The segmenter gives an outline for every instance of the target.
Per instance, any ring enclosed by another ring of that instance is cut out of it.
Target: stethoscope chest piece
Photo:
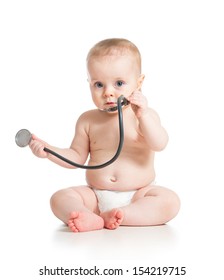
[[[25,129],[22,129],[18,131],[15,137],[15,141],[18,146],[21,147],[26,147],[30,143],[32,136],[29,130]]]

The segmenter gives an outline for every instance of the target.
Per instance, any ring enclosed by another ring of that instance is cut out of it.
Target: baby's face
[[[94,57],[90,59],[87,66],[88,74],[88,80],[90,85],[90,89],[92,96],[93,101],[98,108],[103,109],[108,109],[115,106],[117,101],[118,97],[122,95],[126,97],[130,96],[139,86],[140,74],[140,70],[138,66],[137,62],[135,58],[129,54],[124,55],[111,55],[99,57]]]

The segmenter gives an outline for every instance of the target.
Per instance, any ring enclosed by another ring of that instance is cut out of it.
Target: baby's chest
[[[118,145],[121,137],[119,127],[120,126],[112,124],[114,125],[106,124],[108,125],[95,126],[91,129],[90,130],[89,138],[90,140],[90,144],[91,148],[98,149],[108,149],[106,148],[112,149],[116,148]],[[126,146],[130,146],[135,145],[142,142],[142,138],[137,131],[135,127],[126,125],[123,129],[124,137],[124,145]]]

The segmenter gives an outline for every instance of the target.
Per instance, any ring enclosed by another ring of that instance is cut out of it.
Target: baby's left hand
[[[142,93],[140,90],[137,90],[133,92],[132,95],[127,98],[131,104],[133,110],[137,118],[141,118],[148,110],[148,103],[147,99]]]

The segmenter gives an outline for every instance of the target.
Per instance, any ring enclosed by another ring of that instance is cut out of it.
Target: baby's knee
[[[68,187],[70,188],[67,188],[59,190],[52,195],[50,199],[50,204],[52,209],[66,203],[70,203],[71,200],[74,204],[74,201],[83,201],[82,197],[78,191],[76,191],[76,188],[72,187]]]
[[[55,207],[56,207],[61,196],[61,191],[59,191],[55,192],[51,197],[50,200],[50,204],[51,208],[53,211],[54,212]]]
[[[59,205],[60,203],[63,199],[65,197],[69,195],[67,194],[71,191],[68,189],[62,189],[60,190],[59,190],[52,195],[50,199],[50,203],[52,210],[56,207],[57,207],[58,203]]]
[[[61,190],[59,190],[52,195],[51,197],[51,201],[57,200],[59,198],[64,194],[65,190],[63,189]]]
[[[171,191],[169,191],[169,193],[164,199],[164,204],[166,209],[165,209],[167,220],[168,221],[174,218],[178,213],[179,212],[181,203],[179,198],[177,194],[175,192]]]

